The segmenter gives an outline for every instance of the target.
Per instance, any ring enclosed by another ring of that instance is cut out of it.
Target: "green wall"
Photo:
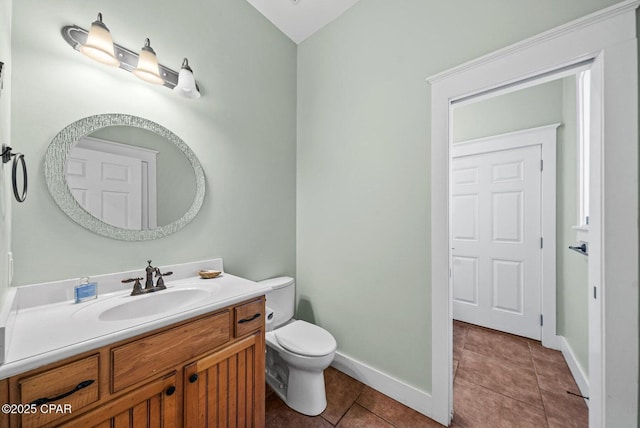
[[[446,1],[426,0],[362,0],[340,17],[298,46],[297,273],[299,316],[315,320],[335,335],[339,351],[426,392],[431,390],[431,287],[447,284],[430,284],[429,189],[446,183],[430,183],[430,95],[426,77],[618,2],[614,0],[523,1],[499,0],[480,2],[469,0]]]
[[[132,2],[121,0],[107,2],[62,0],[53,2],[22,0],[13,2],[13,57],[12,138],[25,154],[30,168],[29,200],[24,204],[13,204],[14,285],[18,285],[133,269],[143,269],[148,258],[161,265],[221,256],[228,271],[252,279],[295,274],[296,46],[245,1],[232,0],[177,3],[166,0]],[[190,224],[176,233],[155,241],[127,242],[101,237],[74,223],[59,209],[47,191],[43,170],[46,149],[55,135],[68,124],[86,116],[104,113],[122,113],[145,117],[171,130],[188,144],[203,164],[207,188],[202,210]],[[179,97],[166,88],[150,85],[121,70],[93,62],[69,47],[60,35],[60,28],[71,23],[87,28],[100,11],[116,42],[136,51],[148,36],[162,64],[177,70],[186,56],[203,91],[198,101]]]
[[[557,334],[565,337],[585,375],[588,373],[588,319],[587,258],[568,249],[568,245],[575,245],[577,232],[571,227],[577,224],[577,185],[576,98],[576,78],[571,76],[457,108],[453,112],[453,134],[455,142],[478,138],[556,123],[562,123],[557,132],[556,241],[556,262]]]
[[[0,144],[9,145],[20,151],[23,146],[11,140],[10,135],[11,124],[10,120],[11,74],[12,63],[11,58],[11,16],[12,0],[0,0],[0,62],[4,62],[2,89],[0,89]],[[11,163],[4,164],[0,163],[0,304],[2,303],[9,285],[9,278],[8,253],[11,247],[11,227],[12,223],[11,210],[13,198],[11,180]]]

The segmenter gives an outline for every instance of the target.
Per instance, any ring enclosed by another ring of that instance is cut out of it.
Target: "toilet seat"
[[[336,350],[337,344],[333,336],[328,332],[320,327],[301,320],[297,320],[277,329],[273,332],[279,345],[291,352],[300,355],[314,357],[328,355]]]

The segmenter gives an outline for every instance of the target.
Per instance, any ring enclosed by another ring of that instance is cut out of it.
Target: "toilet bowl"
[[[273,322],[267,322],[266,343],[267,350],[266,361],[266,380],[275,393],[291,408],[305,415],[314,416],[320,414],[326,407],[326,398],[323,371],[330,365],[334,358],[337,344],[332,335],[322,328],[305,321],[292,319],[295,294],[295,281],[288,277],[282,277],[263,281],[274,290],[267,294],[267,318],[272,317]]]

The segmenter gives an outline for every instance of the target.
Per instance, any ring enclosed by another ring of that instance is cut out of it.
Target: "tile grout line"
[[[337,427],[344,417],[352,408],[357,402],[358,398],[359,399],[363,392],[366,387],[366,384],[365,387],[359,392],[357,396],[353,402],[342,415],[338,420],[335,425],[333,425],[331,426]],[[332,424],[328,421],[330,424],[331,425]]]
[[[399,428],[398,425],[397,425],[390,421],[386,419],[382,416],[378,414],[364,406],[357,403],[357,399],[350,408],[356,405],[360,406],[361,407],[365,410],[369,412],[375,416],[381,419],[390,425],[395,428]]]
[[[544,408],[544,402],[542,407],[543,408],[532,405],[531,404],[519,399],[494,390],[483,385],[474,382],[470,380],[464,380],[464,381],[494,393],[511,400],[516,401],[525,405],[530,408],[541,410],[545,413],[545,420],[546,418],[546,412]]]
[[[467,336],[471,330],[482,331],[489,333],[493,335],[507,338],[511,340],[516,340],[523,343],[527,345],[527,349],[529,350],[529,358],[530,366],[533,367],[533,357],[530,348],[530,340],[517,336],[507,333],[496,330],[494,330],[480,326],[473,326],[473,325],[467,328]],[[505,356],[502,356],[495,353],[485,354],[481,352],[468,349],[471,353],[472,352],[509,363],[513,365],[523,366],[523,365]],[[465,338],[465,344],[462,348],[466,348],[466,335]]]
[[[547,410],[544,399],[543,400],[542,393],[542,389],[540,385],[539,380],[537,366],[533,357],[533,353],[531,348],[531,344],[528,343],[528,347],[534,371],[538,392],[543,408],[543,410],[547,427],[549,427],[549,419]]]
[[[468,333],[470,328],[470,324],[464,323],[465,327],[462,339],[462,347],[460,353],[458,362],[458,366],[452,379],[452,389],[451,393],[453,396],[455,389],[455,379],[457,376],[462,364],[463,355],[462,354],[465,349]],[[451,411],[451,422],[453,422],[455,415],[455,403],[453,403]],[[453,328],[455,328],[455,319],[453,323]],[[452,339],[453,342],[453,336]]]

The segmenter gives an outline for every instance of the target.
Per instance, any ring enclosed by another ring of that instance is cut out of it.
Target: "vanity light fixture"
[[[81,45],[79,48],[80,52],[86,56],[101,63],[112,66],[119,66],[120,62],[116,57],[114,53],[114,47],[110,31],[102,21],[102,14],[98,13],[97,19],[92,24],[85,44]]]
[[[179,71],[178,83],[174,90],[179,93],[183,96],[189,98],[200,98],[200,93],[198,87],[193,76],[193,72],[188,63],[188,59],[184,58],[182,66],[180,72]]]
[[[131,72],[137,77],[147,82],[154,84],[163,84],[164,80],[159,73],[159,64],[155,52],[151,47],[149,38],[145,38],[145,43],[141,50],[136,68]]]
[[[102,21],[102,14],[99,12],[97,20],[93,22],[90,31],[75,25],[64,26],[61,30],[62,37],[71,47],[96,60],[106,64],[115,66],[132,73],[141,79],[154,84],[161,84],[170,89],[176,88],[179,94],[188,98],[200,98],[200,93],[186,58],[180,72],[180,76],[185,75],[185,83],[179,85],[179,73],[159,63],[155,51],[151,48],[149,39],[145,39],[145,44],[139,54],[127,48],[112,42],[111,34],[106,26]]]

